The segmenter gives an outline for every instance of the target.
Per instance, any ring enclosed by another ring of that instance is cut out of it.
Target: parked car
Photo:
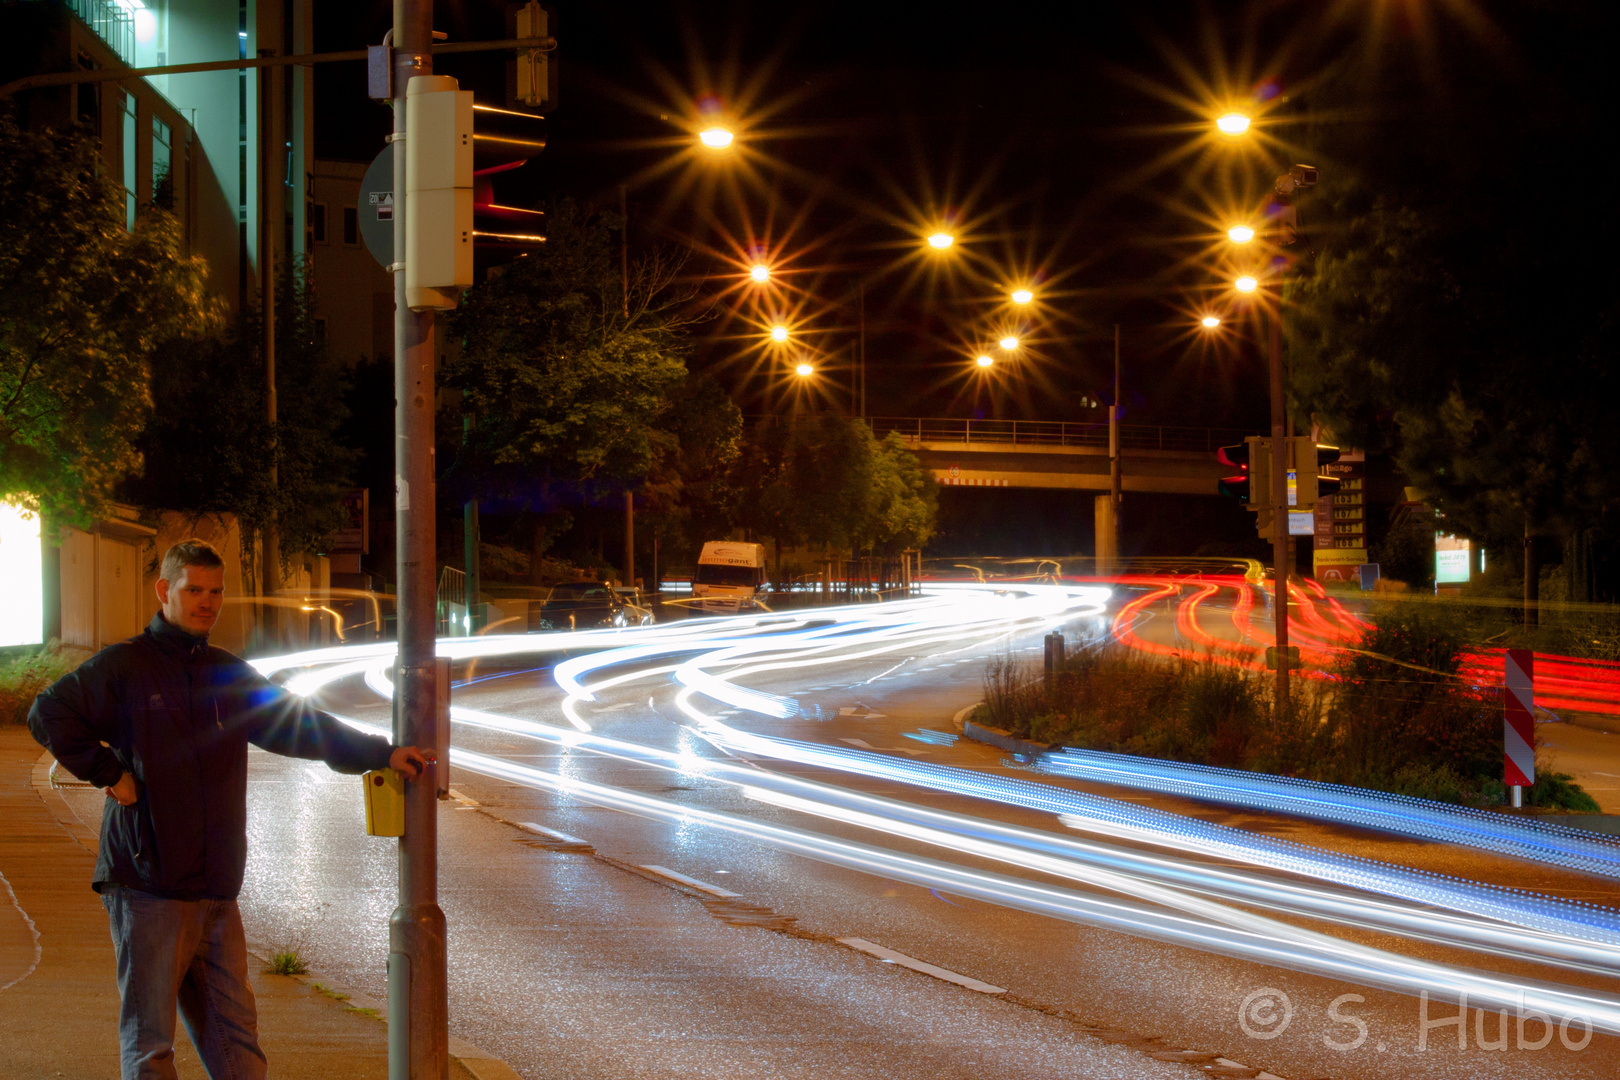
[[[642,610],[630,604],[607,582],[584,581],[561,584],[553,587],[537,611],[535,630],[581,630],[608,627],[624,627],[642,624]]]
[[[619,586],[614,590],[626,603],[630,610],[630,621],[632,625],[646,626],[651,625],[656,621],[651,602],[639,587],[629,586]]]

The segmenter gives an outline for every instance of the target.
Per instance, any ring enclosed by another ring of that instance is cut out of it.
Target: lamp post
[[[1275,686],[1275,717],[1279,721],[1288,715],[1290,697],[1288,591],[1293,540],[1289,529],[1288,475],[1292,425],[1287,413],[1281,337],[1282,289],[1289,260],[1285,250],[1297,240],[1297,218],[1290,198],[1296,190],[1316,184],[1319,171],[1312,166],[1296,165],[1274,182],[1274,194],[1265,214],[1279,252],[1274,258],[1267,295],[1257,311],[1266,320],[1270,407],[1271,467],[1269,502],[1273,512],[1271,520],[1274,570]],[[1254,275],[1244,274],[1233,283],[1238,292],[1249,294],[1259,291],[1260,283]],[[1244,245],[1255,237],[1250,226],[1235,226],[1227,232],[1233,244]]]

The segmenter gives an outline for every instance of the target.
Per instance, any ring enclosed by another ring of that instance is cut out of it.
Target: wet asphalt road
[[[505,1057],[525,1077],[1140,1077],[1209,1075],[1215,1058],[1287,1077],[1608,1077],[1620,1074],[1616,1040],[1600,1035],[1582,1050],[1513,1048],[1493,1050],[1498,1018],[1471,1012],[1462,1051],[1455,1026],[1431,1027],[1420,1051],[1420,1003],[1411,998],[1048,919],[831,866],[697,826],[657,823],[457,770],[452,783],[462,799],[441,803],[441,899],[451,932],[450,1000],[453,1032]],[[382,997],[395,865],[394,841],[364,837],[358,780],[254,751],[250,792],[251,858],[242,904],[250,938],[268,946],[294,945],[331,982]],[[969,647],[949,646],[895,663],[895,656],[751,678],[745,684],[798,698],[805,715],[782,722],[744,714],[727,719],[748,730],[837,745],[861,744],[923,760],[1027,777],[999,751],[967,742],[942,747],[904,737],[923,728],[950,732],[954,715],[979,699],[987,660],[1010,652],[1038,662],[1039,636]],[[1072,786],[1306,842],[1484,880],[1616,904],[1613,884],[1468,852],[1077,783]],[[457,729],[457,745],[680,802],[872,842],[868,834],[751,801],[713,781],[509,736]],[[689,746],[667,677],[616,688],[580,711],[601,734],[661,746]],[[457,693],[456,704],[559,724],[558,693],[544,668],[479,683]],[[805,768],[757,763],[852,788],[1036,828],[1063,831],[1052,816]],[[987,996],[874,958],[835,941],[855,936],[1009,991]],[[1293,1016],[1281,1033],[1245,1034],[1237,1018],[1244,1000],[1267,989],[1286,995]],[[355,679],[328,689],[323,700],[348,715],[383,722],[387,709]],[[637,870],[652,863],[741,894],[744,909]],[[1342,931],[1385,948],[1486,967],[1480,956]],[[587,841],[592,851],[560,851],[512,823],[531,821]],[[1525,974],[1616,991],[1599,979],[1525,968]],[[1456,1001],[1429,1003],[1430,1021],[1457,1015]],[[893,840],[886,846],[938,859],[940,851]],[[1160,1059],[1171,1051],[1197,1051],[1189,1065]],[[1254,1075],[1225,1065],[1215,1075]],[[1067,629],[1095,633],[1090,619]]]

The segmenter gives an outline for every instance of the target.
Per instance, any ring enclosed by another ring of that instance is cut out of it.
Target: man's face
[[[218,619],[223,601],[223,568],[213,567],[187,566],[182,568],[174,581],[158,580],[156,588],[165,619],[175,626],[189,633],[200,636],[208,634]]]

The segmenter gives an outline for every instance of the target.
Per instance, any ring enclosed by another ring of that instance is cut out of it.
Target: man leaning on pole
[[[224,560],[209,543],[191,538],[165,552],[156,589],[161,608],[143,633],[102,650],[38,696],[27,718],[31,732],[67,770],[106,793],[93,885],[109,914],[121,1003],[119,1026],[122,1080],[175,1078],[173,1042],[177,1008],[212,1080],[264,1078],[267,1064],[258,1044],[255,1003],[248,981],[245,937],[237,902],[246,864],[247,745],[290,756],[321,760],[337,772],[356,774],[389,766],[413,780],[431,759],[420,750],[359,732],[268,681],[242,659],[207,642],[224,600]]]

